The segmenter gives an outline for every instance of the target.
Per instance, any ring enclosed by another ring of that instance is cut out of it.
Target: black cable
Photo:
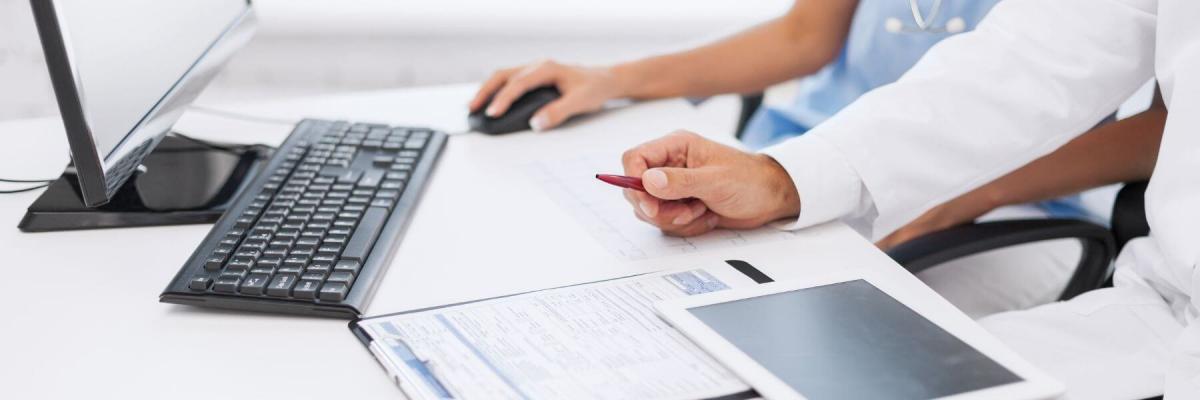
[[[40,185],[26,188],[12,190],[8,190],[0,191],[0,194],[12,194],[31,191],[47,187],[50,185],[48,184],[44,184]]]

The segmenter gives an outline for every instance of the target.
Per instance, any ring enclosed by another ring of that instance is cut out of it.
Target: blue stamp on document
[[[685,271],[662,276],[689,296],[729,289],[727,285],[710,274],[706,271],[699,269]]]

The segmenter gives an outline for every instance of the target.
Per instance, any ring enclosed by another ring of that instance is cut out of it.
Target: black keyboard
[[[428,129],[304,119],[272,156],[264,170],[245,188],[161,295],[161,302],[250,310],[352,318],[362,314],[390,262],[410,216],[446,140],[446,134]]]

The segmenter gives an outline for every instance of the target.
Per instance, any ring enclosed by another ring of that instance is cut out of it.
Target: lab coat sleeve
[[[801,197],[800,218],[785,228],[799,228],[835,219],[845,220],[869,236],[882,237],[936,205],[967,192],[1056,149],[1099,122],[1153,74],[1156,1],[1152,0],[1007,0],[999,3],[975,30],[940,42],[897,82],[872,91],[802,137],[762,150],[788,170]]]

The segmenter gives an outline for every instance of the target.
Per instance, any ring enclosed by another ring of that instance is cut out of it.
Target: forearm
[[[815,72],[832,60],[841,49],[856,1],[822,2],[800,1],[785,15],[735,35],[705,46],[682,52],[658,56],[616,65],[611,69],[617,78],[623,97],[638,99],[648,99],[685,96],[707,96],[726,93],[745,93],[763,90],[770,85]]]
[[[1148,179],[1153,171],[1167,113],[1165,109],[1155,107],[1140,114],[1096,128],[1076,138],[1055,151],[952,201],[961,204],[978,215],[1000,206],[1047,200],[1114,183]]]

